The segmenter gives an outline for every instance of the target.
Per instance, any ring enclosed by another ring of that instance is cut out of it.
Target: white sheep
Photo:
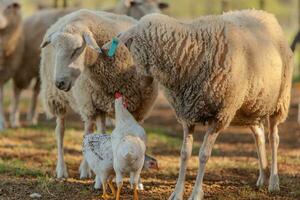
[[[0,40],[0,75],[1,73],[0,82],[0,131],[5,129],[5,124],[4,109],[3,100],[4,96],[3,91],[4,84],[13,77],[15,73],[18,69],[20,65],[22,60],[22,56],[24,49],[24,36],[22,30],[23,30],[22,21],[22,17],[20,7],[20,3],[15,0],[0,0],[0,29],[1,33]]]
[[[56,116],[57,120],[57,126],[56,130],[58,150],[58,159],[56,172],[58,177],[67,177],[67,172],[64,159],[63,148],[64,124],[64,118],[69,107],[80,114],[85,123],[85,135],[92,132],[94,122],[96,121],[97,129],[103,133],[105,132],[105,120],[106,116],[114,117],[114,111],[113,107],[114,97],[114,93],[118,91],[122,92],[128,101],[129,109],[138,121],[142,121],[151,109],[157,96],[157,83],[151,78],[138,75],[132,61],[129,51],[125,48],[117,54],[117,57],[112,59],[100,54],[100,46],[110,40],[114,35],[120,31],[124,31],[136,23],[134,19],[129,17],[103,12],[95,12],[87,10],[79,10],[64,17],[59,20],[48,30],[43,42],[41,69],[40,73],[42,82],[41,93],[45,110],[49,116]],[[80,167],[81,175],[81,179],[89,175],[88,165],[84,159]]]
[[[150,75],[162,85],[166,96],[176,113],[178,120],[182,123],[184,131],[183,144],[181,154],[181,165],[175,191],[169,199],[182,199],[187,163],[191,155],[195,123],[209,123],[199,155],[200,166],[194,188],[189,200],[203,199],[204,194],[202,189],[205,166],[210,156],[214,144],[220,132],[230,125],[247,126],[251,128],[256,139],[260,167],[259,186],[263,185],[265,181],[264,171],[267,166],[264,142],[264,131],[261,125],[265,118],[269,120],[270,133],[269,138],[271,145],[272,160],[269,187],[270,192],[279,191],[279,183],[277,163],[277,151],[279,142],[278,129],[278,124],[284,122],[287,116],[290,102],[291,84],[293,68],[293,55],[285,38],[281,28],[274,16],[263,11],[248,10],[225,13],[224,15],[203,17],[185,24],[167,16],[159,14],[148,15],[142,18],[137,25],[120,34],[116,39],[127,45],[140,72],[146,75]],[[110,44],[106,44],[103,48],[108,48]]]
[[[19,117],[19,108],[18,108],[21,92],[22,90],[27,88],[33,79],[37,79],[33,90],[33,94],[31,103],[27,117],[29,124],[37,124],[37,119],[36,106],[40,87],[38,75],[40,59],[40,44],[46,30],[60,17],[73,10],[61,10],[41,11],[27,18],[23,22],[21,14],[21,4],[15,0],[0,1],[1,12],[0,15],[0,25],[3,32],[0,37],[2,41],[0,45],[1,50],[0,63],[1,76],[0,81],[0,130],[4,130],[4,124],[5,120],[3,114],[4,110],[3,105],[3,86],[8,80],[13,79],[13,92],[12,109],[10,117],[10,122],[12,127],[16,127],[20,126]]]
[[[27,115],[27,123],[33,125],[37,124],[38,114],[36,111],[38,97],[40,89],[39,71],[40,55],[40,45],[44,35],[49,27],[56,22],[58,18],[75,11],[75,8],[63,9],[52,9],[39,11],[22,21],[21,10],[20,11],[21,3],[17,0],[0,0],[0,6],[2,13],[0,13],[0,29],[5,30],[4,34],[0,36],[2,42],[1,46],[0,67],[1,72],[0,85],[0,130],[3,130],[5,126],[4,110],[3,105],[3,86],[9,79],[13,78],[13,94],[10,118],[10,123],[12,127],[20,127],[19,112],[19,104],[21,92],[29,86],[34,78],[36,82],[33,88],[33,94],[30,106]],[[110,10],[113,12],[123,14],[131,15],[136,18],[139,18],[146,14],[161,11],[158,9],[164,9],[168,7],[168,4],[159,1],[151,2],[143,0],[120,0],[115,8]]]
[[[72,95],[67,95],[60,92],[55,88],[52,77],[44,76],[42,72],[41,77],[42,86],[41,87],[42,99],[44,107],[49,116],[55,115],[57,118],[57,125],[56,129],[58,152],[58,159],[56,171],[58,178],[67,177],[67,171],[65,165],[63,149],[64,121],[64,117],[67,111],[67,107],[72,107],[79,114],[79,110]],[[149,13],[154,12],[159,12],[158,8],[163,9],[169,6],[168,4],[157,1],[150,2],[145,0],[120,0],[118,4],[115,8],[110,11],[122,14],[132,15],[137,18]],[[97,122],[97,128],[100,132],[104,132],[104,127],[105,121],[103,118],[103,113],[98,113]],[[87,167],[86,162],[83,162],[80,168],[81,174],[80,172],[82,178],[87,177],[89,173]],[[85,132],[89,132],[90,129],[92,129],[93,123],[86,122],[86,128]],[[49,68],[43,70],[41,66],[41,71],[47,70],[46,74],[53,74],[53,70],[49,65]],[[87,105],[86,109],[82,108],[90,113],[96,110],[87,110],[90,109]],[[81,94],[77,97],[81,97],[84,99],[85,95]],[[52,100],[50,108],[46,105]],[[93,102],[92,100],[86,104],[92,104]],[[86,103],[79,105],[84,107]],[[105,109],[107,109],[109,105],[105,105]],[[143,113],[145,111],[139,110]],[[84,90],[85,86],[82,86]],[[150,81],[152,79],[147,79]],[[46,99],[49,97],[49,100]],[[96,98],[95,96],[92,98]],[[152,101],[151,99],[148,101]]]

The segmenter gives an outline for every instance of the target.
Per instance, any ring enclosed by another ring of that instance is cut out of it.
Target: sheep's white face
[[[73,35],[65,33],[61,33],[52,38],[51,42],[54,48],[55,61],[54,72],[54,78],[55,84],[59,90],[69,91],[72,87],[84,68],[84,59],[85,43],[81,35]]]
[[[168,7],[168,4],[163,2],[161,2],[158,0],[123,0],[123,2],[127,8],[127,15],[137,19],[139,19],[144,16],[151,13],[160,13],[161,11],[162,10]]]
[[[92,56],[87,59],[85,58],[86,54],[86,47],[88,47],[95,52],[95,62],[97,58],[97,54],[102,53],[100,48],[91,32],[77,33],[72,34],[64,32],[55,32],[48,35],[44,38],[41,48],[44,48],[51,44],[53,48],[54,60],[54,81],[57,88],[64,91],[69,91],[75,83],[76,80],[84,69],[85,65],[91,65],[92,61]]]
[[[10,26],[16,25],[20,23],[21,21],[21,14],[20,3],[16,0],[0,0],[0,31],[2,31],[6,29]]]

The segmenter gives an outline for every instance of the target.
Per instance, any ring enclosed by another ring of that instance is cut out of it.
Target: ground
[[[56,162],[56,150],[53,120],[48,120],[41,114],[41,122],[38,126],[15,129],[10,129],[0,134],[0,200],[23,200],[30,199],[30,194],[37,192],[42,195],[42,199],[65,200],[100,199],[101,190],[93,190],[93,180],[79,180],[78,169],[81,159],[82,124],[77,116],[71,115],[67,122],[67,128],[65,139],[65,156],[69,174],[71,178],[63,180],[54,179],[54,174]],[[233,127],[228,129],[221,134],[214,147],[211,158],[208,162],[204,182],[205,199],[224,199],[228,200],[241,199],[258,199],[262,200],[276,199],[285,200],[300,199],[300,126],[297,122],[297,104],[300,93],[300,86],[295,86],[293,90],[293,99],[289,116],[286,122],[280,126],[280,133],[281,141],[279,151],[280,192],[276,194],[269,194],[266,187],[258,190],[255,185],[258,175],[258,163],[253,139],[249,129]],[[173,113],[161,94],[153,111],[145,125],[148,135],[148,153],[155,156],[159,160],[160,171],[143,172],[142,176],[145,190],[140,193],[140,200],[163,200],[168,198],[174,187],[178,173],[182,131],[181,127],[176,120]],[[197,174],[198,160],[198,150],[204,135],[205,127],[199,126],[196,131],[193,155],[187,173],[185,195],[186,200],[190,193]],[[132,193],[126,181],[122,194],[122,199],[132,199]],[[22,112],[29,102],[27,93],[22,105]],[[268,158],[270,164],[270,151],[268,147]]]

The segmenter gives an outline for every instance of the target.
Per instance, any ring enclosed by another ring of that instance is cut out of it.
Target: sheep
[[[133,18],[99,11],[95,12],[87,10],[79,10],[64,17],[57,21],[47,32],[44,38],[42,46],[40,75],[41,77],[41,95],[44,109],[49,117],[55,116],[57,120],[56,130],[58,151],[58,158],[56,171],[58,178],[66,177],[68,176],[64,158],[63,146],[64,128],[64,119],[68,109],[73,109],[76,113],[80,114],[84,122],[85,130],[85,134],[90,134],[96,121],[98,131],[105,133],[105,116],[114,117],[114,111],[113,107],[114,97],[114,93],[118,91],[122,92],[127,99],[130,111],[138,121],[144,120],[152,108],[158,92],[158,87],[156,82],[152,78],[138,75],[129,51],[125,48],[113,59],[108,58],[100,53],[100,46],[111,39],[117,32],[126,30],[137,22]],[[80,168],[80,177],[85,178],[91,175],[86,162],[83,158]]]
[[[52,9],[40,11],[29,17],[24,20],[23,25],[25,27],[23,31],[24,37],[24,41],[23,48],[27,50],[21,53],[22,57],[20,65],[12,78],[13,78],[14,94],[14,98],[12,111],[11,118],[11,123],[13,127],[19,127],[19,116],[18,107],[21,91],[25,89],[29,86],[33,79],[37,79],[36,80],[33,90],[33,94],[31,104],[27,116],[27,120],[29,123],[34,125],[37,124],[37,118],[38,118],[36,110],[37,103],[40,87],[39,73],[40,53],[40,45],[42,41],[43,37],[47,30],[59,17],[63,16],[68,13],[72,12],[75,9],[60,9],[56,10]]]
[[[65,164],[63,152],[64,122],[64,117],[67,112],[67,108],[72,107],[78,114],[78,110],[74,100],[70,94],[67,98],[65,94],[58,92],[56,88],[53,85],[53,80],[48,77],[41,75],[41,80],[42,84],[41,89],[43,105],[48,116],[49,117],[57,116],[56,117],[57,126],[55,131],[57,136],[58,156],[58,160],[56,169],[56,173],[58,178],[66,177],[68,176]],[[132,17],[138,18],[142,16],[151,12],[158,12],[159,10],[155,9],[157,6],[162,9],[167,8],[168,4],[164,3],[160,3],[157,1],[150,3],[149,1],[121,0],[115,9],[109,11],[121,14],[135,15]],[[81,173],[80,177],[83,178],[87,177],[89,173],[86,166],[84,161],[80,168]],[[96,121],[97,129],[101,132],[105,132],[101,124],[106,123],[99,116]],[[49,102],[47,94],[48,92],[53,102],[51,108],[47,106],[47,101]],[[92,127],[92,123],[87,122],[85,132],[89,132]],[[50,71],[46,72],[49,73],[53,73]],[[66,105],[71,103],[71,106]],[[52,70],[50,68],[47,70]],[[42,72],[42,66],[41,69]]]
[[[22,27],[22,17],[20,9],[20,3],[15,0],[2,0],[0,3],[0,42],[1,40],[0,47],[0,72],[1,76],[0,81],[0,131],[4,130],[5,126],[4,108],[3,101],[4,96],[3,91],[4,84],[11,78],[19,67],[22,59],[22,54],[24,50],[24,46],[23,45],[24,41],[24,37],[22,34],[23,25]]]
[[[279,142],[278,125],[286,120],[290,102],[291,84],[293,68],[293,56],[279,24],[273,15],[263,11],[251,10],[229,12],[216,16],[205,16],[187,23],[180,22],[170,17],[160,14],[154,14],[143,17],[138,24],[120,34],[114,39],[126,45],[132,54],[134,61],[138,67],[139,73],[151,76],[162,85],[165,95],[174,110],[179,121],[183,125],[184,135],[181,156],[180,171],[175,190],[169,199],[182,199],[187,163],[191,155],[194,129],[197,123],[207,123],[208,127],[199,154],[199,169],[194,188],[189,200],[203,199],[204,194],[202,188],[205,166],[211,155],[212,148],[220,132],[230,125],[246,126],[250,127],[255,137],[260,167],[260,175],[258,181],[258,186],[262,186],[265,181],[264,171],[267,165],[264,136],[264,130],[261,123],[268,118],[270,131],[269,138],[271,145],[272,161],[269,182],[269,192],[279,191],[279,183],[277,163],[277,151]],[[101,49],[108,49],[111,43],[107,43]]]
[[[1,14],[0,12],[1,44],[1,56],[0,60],[1,66],[0,95],[0,130],[4,130],[5,126],[4,110],[3,105],[3,86],[8,80],[13,79],[13,91],[12,110],[10,116],[10,123],[12,127],[16,127],[20,126],[19,117],[19,112],[18,107],[21,91],[29,86],[33,78],[37,79],[33,91],[33,95],[30,108],[27,117],[30,124],[36,124],[37,120],[36,107],[39,90],[38,68],[39,64],[39,52],[40,54],[39,46],[42,40],[43,35],[48,27],[57,20],[58,16],[48,15],[44,12],[40,12],[22,21],[21,9],[21,4],[15,0],[6,0],[0,2]],[[55,11],[62,15],[64,11]]]
[[[2,50],[10,54],[9,57],[5,56],[0,58],[5,61],[1,61],[5,67],[1,73],[0,88],[0,130],[4,130],[4,124],[5,120],[4,116],[3,99],[3,86],[9,79],[13,78],[13,91],[12,110],[10,116],[10,123],[12,127],[20,127],[19,116],[19,101],[22,90],[26,89],[34,78],[36,81],[33,90],[32,100],[27,115],[28,124],[36,125],[38,116],[36,110],[37,103],[40,87],[39,73],[40,53],[40,44],[47,29],[58,20],[57,19],[76,10],[76,8],[60,9],[52,9],[40,11],[33,15],[27,18],[22,23],[22,18],[20,8],[21,5],[18,0],[5,0],[0,3],[3,11],[10,11],[3,13],[0,17],[0,29],[5,29],[6,27],[10,27],[2,37],[4,40],[9,41],[12,48]],[[168,4],[156,1],[154,4],[147,1],[127,0],[121,0],[113,11],[117,13],[132,15],[138,19],[142,16],[151,12],[159,12],[158,8],[163,9],[167,8]]]

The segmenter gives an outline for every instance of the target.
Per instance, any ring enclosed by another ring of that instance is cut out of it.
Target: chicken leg
[[[107,186],[106,181],[104,181],[102,182],[102,186],[103,192],[102,197],[104,200],[108,200],[110,197],[107,193],[106,188],[107,190]]]
[[[122,189],[123,184],[118,184],[117,192],[116,199],[116,200],[120,200],[121,189]]]
[[[111,179],[108,183],[109,186],[112,192],[114,198],[115,196],[116,198],[116,191],[112,181]]]
[[[134,187],[134,191],[133,200],[138,200],[139,199],[138,196],[138,187],[135,183]]]

